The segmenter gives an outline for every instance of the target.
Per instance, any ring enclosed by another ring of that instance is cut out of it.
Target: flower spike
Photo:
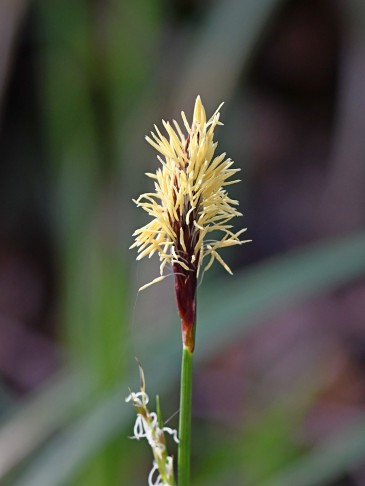
[[[167,135],[165,137],[155,125],[155,132],[146,137],[147,142],[161,154],[157,156],[162,166],[153,174],[147,174],[154,182],[155,192],[142,195],[134,202],[153,218],[150,222],[134,232],[135,241],[131,248],[138,247],[138,259],[158,253],[160,260],[160,275],[150,283],[161,281],[166,264],[172,267],[175,277],[175,288],[178,308],[182,323],[183,344],[192,352],[194,348],[196,301],[196,292],[199,273],[208,270],[216,259],[231,274],[230,269],[218,252],[221,248],[241,244],[252,240],[240,240],[240,236],[244,230],[234,233],[230,224],[231,219],[242,214],[237,210],[238,202],[230,198],[225,187],[240,181],[232,178],[240,169],[232,168],[233,163],[225,154],[215,155],[217,144],[213,139],[216,126],[220,124],[220,105],[209,121],[199,95],[195,103],[193,120],[190,126],[183,111],[182,118],[187,134],[185,135],[176,121],[172,125],[168,122],[162,121]],[[213,231],[216,239],[209,238]]]

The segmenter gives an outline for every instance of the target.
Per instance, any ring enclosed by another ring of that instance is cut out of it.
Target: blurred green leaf
[[[363,465],[365,456],[365,417],[361,417],[346,429],[341,431],[334,437],[325,444],[319,446],[303,458],[299,460],[286,470],[285,470],[273,479],[265,483],[265,486],[319,486],[327,484],[331,481],[335,480],[345,473],[349,472],[358,466]]]
[[[4,476],[25,458],[33,453],[47,438],[69,422],[82,408],[82,404],[92,388],[90,380],[82,372],[68,371],[52,379],[52,383],[47,385],[33,397],[29,398],[23,406],[14,409],[11,414],[2,420],[0,432],[0,479]]]
[[[240,430],[239,424],[229,433],[228,438],[224,438],[225,434],[218,430],[216,436],[203,438],[201,446],[205,449],[203,459],[196,467],[195,480],[196,485],[221,485],[229,475],[236,478],[241,477],[245,485],[261,485],[266,478],[271,477],[272,473],[286,466],[298,456],[299,450],[294,441],[292,435],[293,428],[298,422],[298,413],[282,406],[276,406],[269,409],[260,415],[259,419],[245,426],[244,430]]]
[[[198,94],[202,95],[209,110],[215,108],[218,101],[230,99],[244,69],[247,69],[253,50],[273,13],[282,0],[226,0],[216,2],[204,20],[204,23],[197,35],[193,36],[186,55],[186,62],[182,63],[176,89],[177,106],[184,106],[187,100],[190,100]]]
[[[39,19],[40,51],[40,78],[44,107],[44,127],[51,163],[51,180],[54,186],[55,208],[54,231],[57,236],[60,280],[61,321],[64,340],[72,362],[88,370],[93,379],[93,387],[84,399],[84,408],[93,403],[122,377],[125,369],[127,320],[129,311],[128,292],[128,265],[121,257],[117,234],[121,217],[119,204],[113,199],[114,193],[110,178],[111,172],[119,163],[116,156],[116,129],[111,106],[116,95],[112,90],[110,66],[120,66],[108,38],[115,33],[120,15],[115,17],[112,2],[97,6],[85,0],[66,0],[57,5],[41,0],[37,3]],[[85,476],[80,472],[79,482],[86,482],[90,486],[108,483],[121,475],[120,465],[115,456],[122,449],[120,443],[99,452],[90,465],[85,463]],[[119,46],[119,57],[129,49],[127,41]],[[128,79],[123,85],[127,102],[131,94],[127,91]],[[104,36],[104,21],[112,27]],[[130,81],[135,89],[138,73]],[[128,73],[133,72],[131,59]]]

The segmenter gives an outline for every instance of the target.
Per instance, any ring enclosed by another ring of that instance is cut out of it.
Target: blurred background
[[[180,334],[171,278],[138,294],[137,289],[157,275],[158,263],[153,259],[136,264],[134,252],[129,252],[133,230],[147,220],[130,200],[152,187],[143,173],[156,170],[158,161],[143,139],[155,123],[178,116],[182,108],[190,119],[196,94],[201,95],[209,116],[222,100],[224,126],[216,133],[221,147],[242,169],[242,183],[232,187],[232,195],[239,198],[244,217],[236,224],[247,227],[252,243],[223,254],[235,272],[231,278],[218,268],[210,270],[200,290],[193,405],[193,486],[365,486],[365,71],[365,3],[361,0],[62,0],[1,0],[0,7],[0,484],[22,486],[86,485],[90,486],[145,485],[152,460],[148,445],[131,440],[135,413],[124,399],[138,385],[137,355],[144,366],[149,396],[160,394],[164,416],[176,428],[179,390]]]

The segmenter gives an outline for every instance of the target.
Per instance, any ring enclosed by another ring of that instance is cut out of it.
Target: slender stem
[[[180,403],[179,428],[178,466],[178,486],[190,486],[190,454],[191,432],[191,420],[192,398],[192,353],[185,345],[183,348],[181,372]]]

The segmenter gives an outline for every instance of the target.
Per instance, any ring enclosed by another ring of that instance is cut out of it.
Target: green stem
[[[192,353],[185,345],[183,348],[181,371],[180,404],[179,425],[178,469],[178,486],[190,486],[190,454],[191,432],[191,420],[192,398]]]

